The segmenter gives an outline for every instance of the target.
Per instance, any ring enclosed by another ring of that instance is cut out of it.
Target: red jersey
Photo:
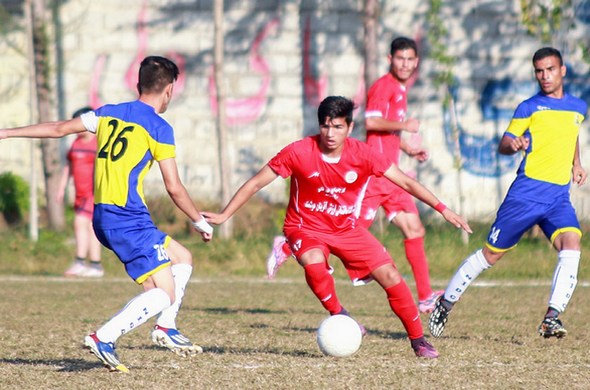
[[[399,122],[405,119],[407,111],[407,96],[406,87],[393,77],[391,73],[387,73],[375,82],[368,91],[366,108],[365,113],[365,118],[378,117]],[[379,152],[384,154],[397,165],[399,164],[400,148],[400,131],[385,132],[381,131],[367,131],[367,143],[375,148]]]
[[[392,164],[391,160],[377,153],[365,143],[352,138],[346,138],[340,159],[331,159],[323,155],[319,147],[320,137],[315,135],[290,144],[269,161],[268,166],[282,178],[291,177],[289,202],[285,219],[285,229],[291,227],[308,229],[328,233],[332,232],[336,233],[355,228],[366,189],[371,176],[380,177]]]
[[[67,155],[70,166],[70,172],[73,178],[76,198],[83,197],[92,197],[94,186],[94,171],[95,157],[97,149],[97,140],[95,136],[87,140],[80,136],[73,141]]]

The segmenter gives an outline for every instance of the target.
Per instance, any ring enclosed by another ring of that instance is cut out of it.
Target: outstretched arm
[[[243,184],[225,207],[222,212],[218,214],[209,212],[203,213],[208,222],[215,224],[220,224],[224,222],[228,219],[248,201],[253,195],[276,179],[279,176],[266,164],[259,172]]]
[[[204,219],[201,215],[200,212],[190,197],[186,189],[182,183],[179,176],[176,162],[174,158],[169,158],[158,162],[167,192],[174,203],[192,222],[196,230],[201,234],[203,241],[210,241],[213,234],[213,229]]]
[[[412,195],[436,210],[441,213],[444,218],[450,223],[459,228],[464,229],[467,233],[472,233],[472,230],[462,217],[446,207],[435,195],[424,186],[404,173],[393,163],[388,170],[384,174],[385,177]]]
[[[67,135],[86,131],[80,116],[72,119],[61,121],[49,122],[14,128],[4,129],[0,129],[0,139],[11,138],[60,138]]]

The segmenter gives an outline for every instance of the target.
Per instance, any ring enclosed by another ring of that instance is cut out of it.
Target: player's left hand
[[[587,178],[587,174],[583,167],[579,165],[574,165],[572,169],[573,181],[579,186],[585,184]]]
[[[421,163],[426,161],[429,159],[429,155],[427,150],[423,148],[412,148],[407,151],[407,153],[409,156],[414,158]]]
[[[452,224],[458,228],[462,228],[464,230],[468,233],[472,233],[472,231],[470,227],[466,221],[459,215],[454,212],[448,208],[446,208],[442,213],[442,215],[448,222]]]
[[[205,219],[209,223],[217,225],[221,224],[227,220],[227,216],[226,218],[225,215],[219,213],[215,213],[206,211],[201,213],[201,214]]]

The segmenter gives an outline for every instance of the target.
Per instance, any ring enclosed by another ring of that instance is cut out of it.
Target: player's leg
[[[532,202],[511,198],[505,200],[499,208],[496,219],[489,232],[486,246],[474,252],[463,261],[451,279],[444,293],[438,301],[429,319],[429,328],[432,335],[439,338],[444,331],[448,316],[454,305],[461,297],[474,280],[484,271],[492,266],[503,257],[505,253],[516,245],[524,233],[536,224],[543,212],[543,206]]]
[[[345,234],[331,239],[330,248],[342,261],[349,275],[352,280],[365,279],[369,276],[380,284],[386,293],[391,310],[398,316],[407,332],[414,352],[418,357],[435,358],[439,356],[436,350],[425,340],[418,310],[410,290],[400,273],[395,267],[392,258],[380,242],[367,229],[356,229]]]
[[[298,262],[303,268],[306,281],[309,287],[325,309],[332,315],[340,313],[343,308],[338,298],[336,293],[334,280],[330,273],[330,267],[327,260],[330,254],[330,252],[324,241],[330,235],[323,235],[315,232],[309,233],[300,229],[293,229],[286,231],[288,242],[290,243],[293,254]]]
[[[125,265],[126,270],[130,277],[138,283],[144,285],[145,291],[131,300],[114,316],[96,331],[85,338],[85,344],[105,365],[114,370],[127,371],[126,367],[120,362],[115,351],[115,343],[120,336],[136,328],[171,305],[175,300],[174,282],[169,260],[165,257],[164,245],[168,236],[154,228],[148,229],[126,231],[106,230],[97,229],[96,233],[99,239],[115,252]]]
[[[544,337],[555,337],[560,338],[565,336],[567,332],[558,316],[565,310],[575,290],[580,259],[580,249],[581,231],[574,211],[569,199],[560,202],[549,212],[547,217],[539,225],[547,237],[549,237],[558,253],[558,258],[552,282],[552,286],[547,309],[544,319],[538,329],[539,334]]]
[[[189,250],[171,238],[165,250],[172,263],[171,269],[174,282],[174,292],[175,300],[169,307],[163,310],[157,318],[155,326],[152,335],[152,339],[155,343],[172,351],[182,356],[194,355],[203,351],[201,347],[192,343],[189,338],[178,331],[176,323],[176,318],[180,309],[187,285],[190,279],[193,270],[192,263],[192,255]]]
[[[76,248],[75,249],[75,259],[71,266],[64,272],[64,276],[82,276],[87,269],[86,258],[89,251],[89,244],[87,224],[88,219],[86,215],[81,212],[76,211],[74,218],[74,235]]]
[[[383,265],[372,271],[371,275],[383,288],[386,294],[391,309],[400,319],[407,333],[416,356],[427,358],[437,358],[439,355],[435,348],[425,339],[422,324],[420,320],[419,312],[409,288],[397,269],[391,263]]]
[[[417,212],[409,212],[401,211],[397,213],[391,222],[399,228],[405,238],[404,243],[406,257],[412,269],[419,301],[419,309],[421,313],[429,313],[433,310],[437,299],[443,292],[442,290],[433,292],[430,281],[429,266],[428,260],[424,246],[425,229],[419,216]]]
[[[95,235],[92,223],[92,213],[85,213],[83,219],[79,222],[85,227],[85,235],[84,239],[87,243],[87,250],[89,262],[86,268],[80,276],[93,278],[94,277],[98,278],[104,276],[104,270],[101,261],[101,254],[102,246]]]

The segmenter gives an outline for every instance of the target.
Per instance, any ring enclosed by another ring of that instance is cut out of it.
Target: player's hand
[[[217,225],[221,224],[227,220],[227,218],[225,215],[218,213],[209,212],[205,211],[207,212],[202,212],[201,214],[205,219],[208,222]]]
[[[213,236],[213,227],[203,218],[198,221],[192,221],[192,224],[194,228],[197,232],[201,234],[202,239],[205,243],[211,240]]]
[[[574,165],[572,169],[573,179],[574,183],[575,183],[579,186],[585,184],[587,178],[587,174],[583,167],[579,165]]]
[[[429,155],[427,150],[423,148],[410,148],[406,153],[411,157],[415,159],[419,162],[421,163],[426,161],[429,159]]]
[[[443,209],[442,215],[448,222],[452,224],[456,227],[458,228],[462,228],[464,230],[468,233],[472,233],[472,231],[470,227],[466,221],[459,215],[454,212],[448,208],[447,207],[444,211]]]
[[[419,130],[420,124],[419,120],[418,120],[414,118],[409,118],[403,122],[403,130],[412,133],[417,133]]]
[[[515,152],[519,151],[520,150],[525,150],[529,147],[530,141],[531,140],[527,137],[523,136],[520,136],[513,139],[512,140],[510,144],[510,148]]]

